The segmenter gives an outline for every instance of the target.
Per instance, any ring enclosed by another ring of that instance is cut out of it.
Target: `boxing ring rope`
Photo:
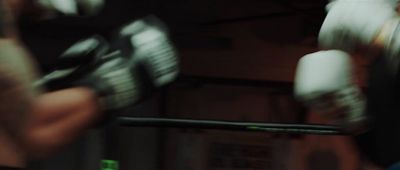
[[[101,170],[119,170],[119,156],[118,152],[115,148],[119,141],[116,126],[127,127],[145,127],[168,128],[197,129],[224,130],[235,131],[260,132],[286,134],[297,134],[320,135],[350,135],[339,128],[340,127],[318,124],[301,124],[279,123],[242,122],[234,121],[210,120],[188,119],[156,118],[150,117],[116,117],[111,123],[109,127],[105,129],[105,133],[103,134],[103,138],[105,146],[103,149],[103,154],[101,162]],[[157,159],[162,160],[162,157]]]
[[[249,122],[224,121],[218,120],[206,120],[184,119],[155,118],[119,117],[116,120],[117,125],[131,127],[152,127],[173,128],[196,129],[207,129],[220,130],[241,131],[264,132],[274,133],[291,134],[299,134],[322,135],[350,135],[343,131],[338,127],[334,126],[318,124],[301,124],[279,123],[271,123]]]
[[[102,160],[101,159],[102,170],[119,170],[119,166],[118,152],[115,148],[119,141],[116,127],[142,127],[163,128],[196,129],[221,130],[234,131],[255,132],[264,133],[287,134],[319,135],[327,136],[334,135],[350,135],[337,126],[318,124],[309,124],[287,123],[272,123],[250,122],[229,121],[219,120],[182,119],[166,118],[144,117],[129,117],[119,116],[114,118],[104,134],[103,139],[105,143]],[[161,152],[164,147],[160,144]],[[163,166],[161,162],[159,166]],[[162,157],[157,159],[162,160]]]
[[[121,117],[116,117],[109,128],[106,128],[106,131],[103,137],[105,144],[103,155],[103,159],[101,160],[102,170],[119,170],[118,154],[114,147],[118,144],[117,129],[111,127],[117,127],[115,126],[126,127],[144,127],[167,128],[194,129],[224,130],[233,131],[262,132],[284,134],[297,134],[318,135],[322,135],[326,136],[331,135],[351,135],[343,131],[339,127],[319,124],[301,124],[279,123],[242,122],[236,121],[210,120],[188,119],[157,118],[151,117]]]
[[[265,133],[280,134],[303,135],[319,135],[323,136],[338,135],[343,136],[351,134],[344,131],[339,127],[330,125],[318,124],[292,123],[275,123],[253,122],[232,121],[218,120],[185,119],[148,117],[136,117],[118,116],[113,118],[106,130],[103,137],[105,144],[103,148],[102,164],[103,169],[109,167],[119,167],[118,151],[115,148],[119,140],[116,127],[137,127],[160,128],[159,129],[163,135],[165,128],[192,129],[222,130],[227,131],[244,132]],[[277,89],[275,92],[286,94],[292,94],[292,83],[267,81],[234,79],[226,78],[227,79],[210,77],[182,76],[176,81],[182,85],[192,85],[194,86],[208,84],[228,85],[239,86],[262,87],[272,87]],[[160,117],[164,117],[167,109],[166,103],[167,89],[164,89],[161,93],[161,99],[159,102]],[[158,142],[160,155],[157,159],[161,167],[163,166],[162,159],[163,152],[165,151],[162,142]],[[160,138],[165,138],[165,136],[161,136]]]

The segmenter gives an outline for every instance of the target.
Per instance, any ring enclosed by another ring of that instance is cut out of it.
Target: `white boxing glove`
[[[395,9],[394,0],[337,0],[327,5],[328,13],[319,32],[319,43],[321,47],[328,49],[338,49],[350,51],[356,46],[360,45],[363,46],[367,46],[372,43],[372,42],[380,32],[384,24],[397,16]]]
[[[397,0],[383,0],[385,1],[391,5],[392,7],[396,8],[398,4],[399,1]],[[326,5],[326,9],[328,13],[331,8],[338,0],[330,0],[330,2]]]
[[[163,22],[154,16],[149,16],[134,22],[128,25],[121,29],[120,34],[120,39],[128,38],[129,40],[130,48],[134,50],[133,55],[135,56],[133,62],[139,65],[144,66],[146,74],[150,77],[152,84],[156,87],[160,87],[164,86],[168,84],[176,79],[179,73],[179,63],[178,54],[176,49],[174,45],[171,41],[166,27]]]
[[[337,50],[331,50],[329,51],[322,51],[306,55],[299,60],[297,68],[294,87],[295,97],[308,106],[325,115],[333,116],[335,121],[344,128],[351,131],[363,129],[367,119],[365,113],[365,101],[362,93],[358,87],[353,82],[351,58],[347,53]]]
[[[37,2],[40,6],[49,11],[54,12],[61,13],[65,15],[73,16],[94,15],[98,13],[104,6],[104,0],[37,0]]]

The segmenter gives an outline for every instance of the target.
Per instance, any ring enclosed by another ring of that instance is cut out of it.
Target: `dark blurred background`
[[[291,87],[297,60],[304,55],[317,50],[316,36],[325,15],[324,7],[327,2],[322,0],[153,0],[109,0],[103,12],[96,17],[86,18],[65,17],[47,21],[34,22],[24,20],[20,25],[23,39],[39,62],[43,72],[51,70],[58,56],[69,46],[78,40],[94,34],[99,34],[111,39],[116,30],[125,24],[150,14],[156,15],[168,25],[173,40],[177,46],[181,57],[182,74],[177,82],[165,89],[161,90],[150,99],[136,107],[128,116],[212,119],[242,121],[280,122],[285,123],[301,122],[324,123],[316,114],[310,114],[293,99]],[[33,163],[34,168],[44,170],[96,170],[100,168],[100,160],[109,155],[120,162],[120,170],[215,170],[235,169],[302,170],[355,170],[367,166],[349,137],[332,136],[282,135],[263,133],[232,132],[194,129],[172,129],[119,127],[113,130],[114,134],[104,137],[104,129],[92,129],[77,142],[68,147],[61,153],[47,160]],[[364,73],[366,68],[365,61],[359,57],[355,57],[358,73]],[[359,74],[360,84],[365,83],[365,75]]]

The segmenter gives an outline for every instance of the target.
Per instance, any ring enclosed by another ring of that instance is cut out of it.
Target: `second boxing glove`
[[[371,44],[381,30],[384,24],[388,21],[396,17],[395,7],[391,1],[385,0],[337,0],[327,5],[329,10],[327,15],[320,30],[319,37],[319,42],[321,46],[327,49],[339,49],[348,51],[353,49],[358,45],[367,46]]]
[[[353,83],[352,68],[350,56],[342,51],[334,50],[329,51],[322,51],[306,55],[300,59],[297,67],[294,88],[296,98],[312,108],[324,114],[332,116],[335,121],[344,128],[351,131],[357,131],[365,125],[367,118],[365,113],[365,101],[360,89]]]
[[[122,51],[125,55],[133,57],[132,64],[136,65],[141,68],[143,72],[152,85],[157,88],[165,85],[176,79],[179,73],[179,64],[177,51],[170,39],[165,25],[157,18],[153,16],[150,16],[134,22],[122,28],[119,34],[117,42],[118,49],[122,49]]]

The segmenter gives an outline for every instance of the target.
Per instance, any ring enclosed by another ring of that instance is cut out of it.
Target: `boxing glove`
[[[36,0],[38,5],[47,10],[56,13],[60,13],[64,15],[75,16],[85,16],[94,15],[98,13],[104,6],[105,1],[103,0]]]
[[[120,45],[112,45],[110,49],[108,44],[103,38],[96,36],[79,42],[68,49],[60,58],[60,62],[54,71],[46,75],[35,84],[38,86],[47,86],[50,90],[54,90],[76,86],[83,86],[88,87],[96,91],[100,98],[106,111],[117,110],[132,106],[140,100],[149,95],[154,88],[158,88],[168,84],[174,80],[178,74],[178,65],[176,52],[165,33],[160,30],[147,25],[138,32],[126,34],[121,34],[122,39],[119,41]],[[133,49],[128,51],[123,48],[128,48]]]
[[[295,97],[306,105],[312,108],[326,116],[332,117],[334,121],[345,129],[351,131],[357,131],[364,127],[367,120],[365,112],[365,100],[361,91],[353,82],[351,59],[347,53],[336,50],[332,50],[328,51],[322,51],[306,55],[299,60],[296,71],[294,89]]]
[[[320,46],[326,49],[339,49],[349,51],[353,50],[357,46],[369,46],[380,32],[385,23],[397,17],[394,4],[393,2],[386,0],[337,0],[327,5],[328,13],[321,27],[319,34],[319,42]]]
[[[149,16],[127,25],[120,30],[117,37],[118,37],[114,44],[119,50],[120,48],[125,57],[132,57],[132,64],[137,66],[142,72],[151,85],[156,88],[162,87],[176,79],[179,73],[179,64],[177,51],[170,39],[166,26],[157,18],[153,16]]]
[[[110,111],[121,109],[137,102],[142,95],[139,86],[142,86],[139,81],[135,66],[131,65],[129,59],[121,56],[119,52],[108,53],[108,44],[104,39],[99,36],[95,36],[78,42],[73,45],[62,54],[57,65],[53,71],[45,75],[39,80],[35,82],[35,86],[45,87],[50,91],[79,86],[87,87],[95,91],[105,111]]]
[[[93,64],[100,62],[102,57],[106,56],[109,48],[109,44],[105,39],[100,36],[96,35],[86,39],[81,40],[74,44],[70,47],[58,58],[56,63],[51,71],[40,78],[39,80],[35,81],[34,85],[37,87],[44,87],[50,90],[54,90],[64,88],[67,82],[82,78],[83,74],[87,72],[93,71],[94,67]]]
[[[383,53],[388,66],[392,74],[397,74],[399,70],[400,54],[400,33],[399,28],[400,20],[395,10],[397,8],[398,0],[338,0],[328,4],[328,14],[320,30],[319,39],[320,46],[327,49],[339,49],[351,51],[357,46],[362,46],[367,47],[377,40],[379,35],[379,46],[383,46]]]

